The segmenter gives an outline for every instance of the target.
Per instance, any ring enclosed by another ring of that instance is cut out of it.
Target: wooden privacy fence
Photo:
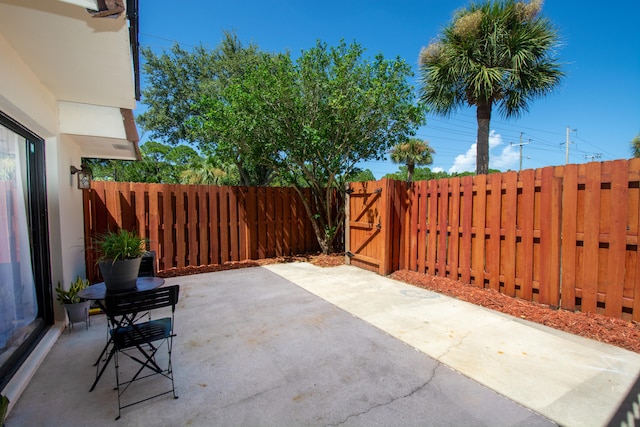
[[[92,182],[92,189],[84,193],[85,243],[91,249],[95,237],[108,230],[126,229],[135,230],[149,241],[149,250],[156,252],[157,269],[161,271],[192,266],[219,264],[231,261],[239,261],[305,253],[318,250],[318,244],[300,197],[293,188],[265,187],[242,187],[102,182]],[[86,252],[87,277],[92,283],[101,280],[96,265],[97,254],[89,248]]]
[[[493,289],[511,296],[567,309],[602,313],[608,316],[640,321],[640,256],[638,251],[640,222],[640,159],[601,162],[512,172],[407,183],[387,180],[351,184],[348,197],[347,248],[351,263],[386,274],[399,269],[408,269]]]

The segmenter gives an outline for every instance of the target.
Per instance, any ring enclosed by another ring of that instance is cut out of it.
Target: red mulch
[[[599,314],[572,312],[560,309],[553,309],[548,306],[507,296],[494,290],[480,288],[442,277],[436,277],[405,270],[393,272],[390,278],[450,296],[458,299],[567,332],[614,345],[640,354],[640,323],[607,317]],[[322,267],[330,267],[344,264],[344,255],[324,255],[320,254],[280,257],[263,260],[240,262],[231,262],[220,265],[190,267],[161,272],[160,277],[171,277],[287,262],[307,262]]]

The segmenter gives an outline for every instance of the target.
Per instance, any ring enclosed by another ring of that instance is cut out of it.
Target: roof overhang
[[[141,157],[137,145],[139,138],[135,124],[132,110],[113,107],[100,106],[62,101],[59,103],[60,123],[60,133],[71,136],[74,141],[80,145],[82,157],[93,158],[101,158],[129,160]]]
[[[60,110],[60,133],[70,135],[80,146],[84,157],[124,159],[139,159],[138,139],[132,112],[136,105],[137,79],[137,10],[128,11],[135,19],[130,23],[126,14],[112,9],[122,7],[126,2],[128,7],[137,8],[137,1],[111,0],[0,0],[0,33],[51,94],[57,99]]]

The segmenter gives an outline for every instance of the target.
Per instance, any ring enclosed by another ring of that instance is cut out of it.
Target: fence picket
[[[417,243],[418,247],[417,267],[417,271],[421,273],[426,273],[426,261],[427,257],[426,254],[427,244],[429,207],[428,202],[429,198],[428,194],[429,186],[429,181],[424,181],[420,183],[417,203],[419,206],[418,213],[420,217],[418,223],[418,239]]]
[[[585,312],[595,313],[597,306],[598,280],[599,250],[600,214],[601,208],[600,204],[601,190],[601,169],[599,163],[590,163],[586,165],[586,174],[584,196],[584,229],[583,250],[582,277],[581,310]]]
[[[198,234],[198,222],[197,220],[199,216],[198,212],[199,208],[198,203],[197,196],[199,192],[198,186],[189,186],[187,194],[187,210],[188,214],[186,224],[187,230],[186,237],[187,235],[188,244],[187,248],[188,252],[187,257],[188,265],[201,265],[198,255],[199,249],[197,232]]]
[[[627,223],[626,218],[628,198],[628,166],[624,159],[606,164],[610,169],[611,181],[610,185],[609,216],[609,232],[607,274],[605,297],[605,315],[612,317],[620,317],[622,312],[625,272],[626,250],[626,239]]]
[[[453,280],[458,280],[459,274],[460,244],[460,223],[461,187],[460,178],[456,177],[451,179],[450,184],[450,199],[451,199],[449,212],[450,220],[450,233],[449,240],[448,263],[450,267],[449,271],[449,275]]]
[[[182,187],[176,187],[175,196],[176,203],[175,212],[175,222],[176,226],[175,233],[175,248],[176,268],[182,268],[188,265],[186,257],[187,255],[187,237],[188,235],[186,231],[188,216],[188,202],[187,204],[188,195],[187,190]]]
[[[563,235],[562,248],[562,258],[563,264],[561,280],[562,286],[561,307],[568,310],[574,310],[576,306],[576,295],[575,291],[576,285],[577,263],[577,224],[576,219],[578,215],[578,166],[573,164],[566,166],[564,171],[563,192],[563,216],[562,231]]]
[[[485,228],[486,210],[487,201],[486,196],[487,192],[486,175],[479,175],[474,177],[475,191],[473,207],[473,226],[472,233],[474,234],[472,238],[472,270],[473,282],[475,286],[483,288],[485,280],[485,252],[486,232]]]
[[[463,194],[462,208],[463,210],[461,214],[462,220],[462,232],[460,250],[460,265],[461,273],[460,280],[465,283],[471,283],[472,266],[471,262],[472,258],[472,224],[473,216],[473,177],[467,176],[462,178]]]
[[[436,276],[436,271],[437,251],[437,237],[438,215],[438,181],[427,181],[428,190],[427,230],[426,263],[426,273]]]
[[[490,195],[487,199],[487,222],[489,229],[489,240],[487,245],[486,264],[486,269],[489,275],[489,288],[499,291],[500,287],[501,233],[501,220],[502,180],[502,175],[495,173],[488,175],[490,190]]]
[[[507,295],[515,297],[515,287],[517,256],[516,248],[517,222],[517,210],[518,206],[517,193],[518,176],[516,172],[509,172],[504,175],[505,188],[504,201],[501,205],[502,209],[502,213],[501,230],[504,230],[504,240],[501,246],[500,252],[501,266],[500,264],[501,275],[504,279],[504,287],[503,292]]]
[[[236,194],[231,187],[226,187],[228,196],[229,216],[229,240],[230,252],[229,256],[231,261],[240,261],[240,225],[238,213],[239,202],[236,197]]]
[[[437,269],[436,269],[438,276],[445,277],[447,276],[447,256],[448,226],[449,190],[448,179],[441,179],[436,181],[437,183],[438,204],[437,243],[437,259],[436,261]]]
[[[176,228],[174,211],[175,201],[174,185],[166,185],[163,194],[163,247],[164,251],[162,255],[163,263],[159,268],[166,270],[174,268],[176,264],[175,265],[174,237]]]
[[[520,173],[520,178],[522,185],[520,216],[521,243],[520,244],[521,249],[519,258],[521,267],[519,274],[520,282],[520,292],[515,294],[524,300],[531,301],[533,297],[534,259],[535,200],[535,170],[525,170]]]

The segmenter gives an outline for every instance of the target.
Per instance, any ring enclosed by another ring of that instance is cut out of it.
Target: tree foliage
[[[477,141],[477,174],[488,173],[489,155],[489,128],[493,105],[497,106],[500,113],[507,118],[516,117],[527,111],[529,103],[534,99],[546,95],[558,86],[564,74],[554,55],[559,43],[557,32],[548,19],[541,16],[541,1],[489,0],[480,3],[474,3],[456,13],[453,19],[442,31],[438,38],[421,50],[419,59],[422,78],[421,99],[437,113],[447,115],[464,105],[475,106],[478,124]]]
[[[183,171],[199,160],[199,154],[191,147],[184,145],[172,146],[153,141],[148,141],[140,146],[142,160],[138,162],[134,161],[94,159],[86,159],[85,161],[92,171],[93,178],[97,180],[104,180],[122,182],[172,183],[180,183],[180,176]]]
[[[640,134],[638,134],[632,139],[631,144],[631,148],[632,156],[636,158],[640,158]]]
[[[373,60],[365,59],[363,47],[355,43],[330,47],[320,41],[294,61],[288,53],[265,53],[254,45],[244,46],[234,34],[226,32],[222,43],[211,53],[201,46],[188,53],[177,46],[158,56],[148,49],[143,50],[149,84],[143,95],[148,108],[139,118],[139,123],[155,137],[161,137],[172,144],[187,142],[196,145],[201,152],[214,156],[220,169],[233,165],[243,185],[266,185],[273,182],[291,185],[303,196],[303,187],[311,188],[311,196],[303,201],[323,252],[330,252],[344,221],[344,209],[340,199],[346,181],[358,171],[355,165],[361,161],[383,158],[390,147],[407,140],[424,121],[425,108],[416,102],[412,86],[406,81],[412,74],[409,66],[401,59],[389,60],[378,54]],[[184,175],[196,179],[217,180],[214,168],[191,167]]]
[[[356,43],[348,45],[343,42],[332,48],[319,41],[314,47],[306,51],[294,62],[288,54],[263,54],[240,78],[229,80],[227,85],[215,94],[205,93],[198,106],[202,115],[191,120],[203,134],[222,136],[233,134],[233,138],[263,166],[277,173],[279,181],[293,186],[301,195],[323,253],[332,251],[335,239],[344,222],[344,208],[335,193],[341,194],[348,176],[354,172],[359,161],[382,158],[390,147],[408,138],[424,120],[424,108],[414,102],[413,88],[406,82],[412,71],[402,59],[387,60],[380,54],[372,61],[363,58],[363,49]],[[302,187],[311,188],[311,199],[304,198]]]
[[[142,94],[148,109],[138,117],[138,123],[155,137],[162,138],[172,144],[183,142],[194,145],[213,156],[223,165],[234,165],[243,185],[269,185],[275,172],[261,161],[264,156],[275,154],[265,152],[265,147],[247,141],[244,133],[239,131],[237,126],[244,121],[253,121],[252,117],[238,116],[236,111],[230,107],[227,97],[236,84],[241,84],[245,76],[253,70],[264,55],[255,44],[244,45],[233,32],[225,32],[223,39],[216,49],[210,51],[200,45],[189,52],[174,44],[170,51],[157,55],[150,49],[141,49],[145,59],[144,69],[149,84]],[[218,121],[217,127],[206,126],[207,121]]]
[[[236,169],[232,166],[226,166],[222,165],[212,156],[196,158],[189,166],[180,173],[180,184],[186,184],[209,185],[239,185],[239,177]]]
[[[460,172],[448,173],[444,171],[433,171],[427,167],[422,168],[418,167],[414,169],[413,182],[418,181],[430,180],[446,178],[467,176],[475,174],[472,172]],[[407,166],[400,166],[398,171],[393,173],[387,174],[383,177],[398,180],[407,180],[408,170]],[[489,172],[499,172],[494,170]]]
[[[372,171],[368,169],[354,169],[354,171],[349,174],[345,176],[345,182],[357,182],[376,181],[375,177]]]
[[[423,141],[417,138],[411,138],[407,141],[399,144],[392,147],[390,154],[391,160],[395,163],[405,163],[407,170],[407,181],[411,182],[416,164],[417,165],[427,165],[433,163],[433,155],[435,151],[429,144],[427,140]]]

